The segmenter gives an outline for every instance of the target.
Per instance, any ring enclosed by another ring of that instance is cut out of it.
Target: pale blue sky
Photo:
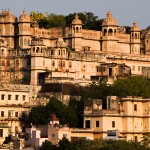
[[[149,10],[150,4],[150,0],[0,0],[0,9],[9,9],[9,7],[11,11],[14,15],[19,16],[22,12],[25,7],[28,13],[28,14],[32,11],[37,11],[45,13],[47,12],[50,13],[62,14],[67,15],[70,13],[79,12],[92,12],[100,18],[105,18],[108,11],[110,9],[112,13],[114,18],[118,21],[118,25],[123,26],[121,25],[126,25],[131,26],[134,21],[136,21],[141,29],[143,29],[150,25],[150,8]]]

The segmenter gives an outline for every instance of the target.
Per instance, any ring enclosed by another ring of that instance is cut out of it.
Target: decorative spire
[[[137,25],[137,24],[134,20],[133,25],[135,28]]]
[[[26,13],[27,15],[26,10],[24,7],[23,14],[26,15]]]
[[[107,17],[110,18],[112,17],[112,12],[111,14],[110,8],[107,14]]]
[[[79,17],[76,13],[75,19],[79,19]]]

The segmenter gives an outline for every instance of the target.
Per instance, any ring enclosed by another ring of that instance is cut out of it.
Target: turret
[[[28,45],[32,44],[30,42],[31,40],[30,35],[31,37],[30,26],[30,18],[27,14],[26,10],[24,8],[23,13],[19,18],[19,44],[21,49],[28,49],[31,47]]]
[[[132,28],[131,26],[130,36],[131,42],[130,40],[131,44],[131,51],[130,49],[131,54],[140,54],[140,28],[138,27],[136,22],[134,22]]]
[[[112,17],[112,12],[111,14],[110,9],[108,13],[107,12],[107,17],[103,20],[102,25],[102,51],[113,51],[113,52],[117,51],[117,46],[116,48],[117,40],[117,29],[118,25],[116,20]]]
[[[34,85],[39,85],[44,83],[45,79],[45,60],[44,58],[46,57],[44,57],[46,49],[46,47],[43,43],[43,40],[41,38],[35,37],[37,38],[33,38],[31,42],[31,84]]]
[[[74,20],[72,21],[71,28],[72,42],[72,48],[78,51],[82,50],[81,40],[82,34],[82,21],[79,19],[78,15],[76,15]]]

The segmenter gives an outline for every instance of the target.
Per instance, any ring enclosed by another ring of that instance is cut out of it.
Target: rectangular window
[[[15,112],[15,117],[18,117],[18,112]]]
[[[51,139],[55,139],[55,134],[53,132],[51,135]]]
[[[8,100],[11,100],[11,95],[8,95]]]
[[[135,66],[133,64],[132,69],[134,72],[135,70]]]
[[[135,142],[138,142],[138,137],[136,135],[134,138]]]
[[[25,101],[26,97],[27,96],[23,95],[23,101]]]
[[[138,66],[138,71],[140,71],[140,66]]]
[[[85,128],[90,128],[90,120],[86,120],[85,123]]]
[[[18,100],[19,96],[20,95],[15,95],[15,100]]]
[[[99,127],[99,121],[96,121],[96,127]]]
[[[18,126],[15,126],[15,133],[18,133]]]
[[[134,111],[137,111],[137,104],[134,104]]]
[[[1,96],[1,100],[4,100],[5,96],[3,93]]]
[[[3,129],[0,129],[0,137],[3,137]]]
[[[4,111],[1,111],[1,117],[4,117]]]
[[[112,68],[109,68],[109,76],[112,76]]]
[[[112,126],[114,129],[115,125],[115,121],[112,121]]]

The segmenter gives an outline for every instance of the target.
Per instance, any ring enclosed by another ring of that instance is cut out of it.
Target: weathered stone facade
[[[70,26],[71,27],[59,28],[53,28],[49,29],[39,28],[37,25],[30,22],[30,18],[24,10],[22,15],[18,18],[11,14],[10,10],[3,10],[0,14],[0,81],[6,83],[29,83],[33,85],[39,85],[46,82],[50,83],[55,81],[54,77],[57,81],[66,82],[75,82],[84,85],[91,82],[93,78],[97,79],[101,78],[98,67],[105,63],[108,64],[115,63],[119,65],[125,65],[131,68],[131,75],[140,75],[145,74],[149,77],[148,73],[143,72],[143,68],[149,67],[150,61],[149,53],[150,49],[149,42],[150,38],[149,33],[149,29],[141,31],[135,21],[128,31],[126,27],[119,27],[117,21],[112,17],[112,13],[109,11],[106,18],[102,21],[102,31],[98,31],[82,29],[82,22],[77,15]],[[110,72],[112,69],[111,65],[107,65],[109,71],[107,75],[111,77]],[[115,74],[115,69],[113,69]]]

